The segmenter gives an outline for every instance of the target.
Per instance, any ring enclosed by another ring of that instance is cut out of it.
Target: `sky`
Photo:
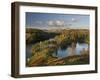
[[[51,13],[40,13],[26,12],[26,28],[31,28],[46,29],[68,29],[66,28],[71,29],[69,28],[74,29],[89,29],[89,24],[90,22],[89,17],[91,16],[87,15],[83,15],[79,14],[81,15],[77,14],[65,14]]]

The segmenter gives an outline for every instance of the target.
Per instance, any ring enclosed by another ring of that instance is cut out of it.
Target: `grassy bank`
[[[26,30],[27,34],[25,35],[27,36],[26,39],[26,45],[31,43],[33,44],[32,48],[32,52],[31,56],[28,60],[26,64],[26,66],[30,67],[33,66],[47,66],[62,65],[67,65],[82,64],[88,64],[89,62],[89,51],[83,51],[85,52],[81,54],[83,55],[75,55],[63,58],[64,59],[60,59],[56,57],[53,57],[52,55],[57,49],[59,47],[63,48],[66,47],[72,43],[78,43],[76,42],[85,43],[89,44],[89,30],[79,29],[62,30],[59,32],[41,31],[43,30],[29,29],[31,30]],[[30,37],[26,35],[29,34],[30,34]],[[34,37],[33,35],[34,33]],[[35,41],[36,39],[36,43]]]
[[[84,54],[82,55],[77,55],[66,57],[61,59],[55,58],[57,57],[52,57],[50,56],[47,58],[42,55],[37,57],[37,58],[32,60],[28,63],[27,64],[28,67],[39,66],[55,66],[59,65],[57,66],[64,65],[78,65],[85,64],[89,64],[89,54]]]

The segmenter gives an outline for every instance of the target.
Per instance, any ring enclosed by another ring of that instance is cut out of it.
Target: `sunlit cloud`
[[[47,25],[51,26],[54,25],[54,21],[50,20],[51,21],[47,21]]]
[[[78,20],[74,18],[72,18],[71,21],[73,22],[77,22]]]
[[[66,23],[62,20],[49,20],[51,21],[47,21],[47,25],[49,26],[53,26],[58,27],[66,25],[64,24]]]
[[[58,20],[57,20],[54,22],[58,25],[64,25],[64,21]]]

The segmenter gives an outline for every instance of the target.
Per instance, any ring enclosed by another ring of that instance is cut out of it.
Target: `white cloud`
[[[64,21],[58,20],[54,22],[58,25],[64,25]]]
[[[46,23],[50,26],[54,25],[54,21],[49,21]]]
[[[62,20],[52,20],[47,22],[48,26],[53,26],[57,27],[60,26],[58,27],[63,26],[65,25],[65,22]]]
[[[72,18],[72,21],[76,20],[74,19],[76,18]]]
[[[35,23],[38,24],[42,24],[44,22],[40,21],[36,21]]]
[[[72,18],[71,21],[74,22],[78,22],[78,19]]]

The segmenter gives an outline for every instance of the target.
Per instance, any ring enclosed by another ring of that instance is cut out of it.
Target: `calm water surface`
[[[71,45],[70,45],[67,47],[63,49],[62,49],[59,47],[57,51],[54,52],[56,53],[53,53],[54,58],[55,57],[62,58],[72,55],[79,55],[83,52],[81,51],[88,50],[88,44],[84,43],[76,43],[74,47]],[[30,44],[26,46],[26,58],[27,58],[31,57],[32,51],[31,52],[32,46],[32,44]]]
[[[52,55],[59,58],[62,58],[73,55],[78,55],[83,54],[81,53],[85,50],[86,52],[88,49],[88,44],[84,43],[77,43],[75,47],[73,47],[70,45],[66,48],[62,49],[60,48],[56,51],[58,52],[56,52]]]

